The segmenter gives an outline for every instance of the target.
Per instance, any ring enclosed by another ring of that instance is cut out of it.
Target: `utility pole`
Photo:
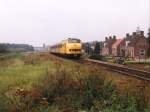
[[[148,22],[149,26],[148,33],[148,41],[149,45],[148,52],[148,57],[150,57],[150,14],[148,14],[149,16]],[[149,1],[149,12],[150,10],[150,0]]]
[[[148,33],[148,40],[147,38],[149,46],[148,51],[148,55],[150,58],[150,28],[149,26]]]

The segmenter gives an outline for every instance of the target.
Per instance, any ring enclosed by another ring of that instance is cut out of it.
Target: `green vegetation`
[[[89,56],[93,55],[98,56],[102,53],[101,52],[103,44],[102,42],[94,41],[96,42],[91,42],[83,43],[82,48],[84,50],[85,54],[87,54]]]
[[[7,48],[6,44],[0,44],[0,53],[4,53],[8,52],[8,46]]]
[[[52,66],[52,65],[51,61],[43,61],[45,60],[41,57],[40,59],[40,55],[32,55],[28,56],[24,56],[17,58],[9,58],[11,59],[5,58],[4,60],[0,61],[0,97],[4,100],[0,100],[0,112],[5,111],[10,108],[7,106],[10,105],[10,107],[16,105],[16,106],[19,105],[20,102],[18,102],[18,96],[14,95],[17,91],[24,90],[28,91],[32,89],[34,86],[32,85],[39,85],[41,82],[42,76],[43,78],[45,73],[46,75],[46,72],[47,68],[51,68]],[[18,108],[17,106],[16,108]]]
[[[104,58],[102,56],[98,55],[92,55],[89,57],[90,59],[101,60],[101,62]]]
[[[68,61],[63,61],[59,59],[48,54],[27,54],[29,55],[21,56],[14,58],[14,57],[9,59],[7,58],[0,61],[0,112],[76,112],[80,111],[93,112],[100,112],[98,111],[107,112],[148,112],[148,103],[145,99],[144,95],[141,90],[141,92],[130,92],[128,91],[121,93],[121,91],[117,89],[116,85],[111,81],[106,80],[102,75],[106,73],[101,70],[96,69],[98,68],[89,69],[89,66],[83,65],[76,63]]]
[[[137,61],[126,61],[125,64],[141,64],[150,65],[150,62],[148,61],[139,61],[141,62]]]
[[[8,44],[0,43],[0,54],[4,53],[2,54],[7,53],[14,52],[12,53],[17,52],[15,53],[22,52],[33,51],[34,49],[31,45],[25,44]]]
[[[22,56],[24,54],[14,52],[10,52],[8,53],[1,53],[0,56],[0,61],[13,58],[18,58]]]
[[[99,55],[100,55],[100,42],[98,42],[95,44],[94,53],[94,54]]]

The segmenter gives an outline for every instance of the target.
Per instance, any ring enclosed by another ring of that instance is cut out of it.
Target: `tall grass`
[[[27,55],[29,56],[24,56],[17,58],[12,57],[10,58],[6,58],[6,59],[1,61],[0,68],[0,96],[2,100],[0,100],[0,111],[1,111],[5,108],[4,103],[6,103],[7,104],[10,100],[12,103],[10,96],[12,97],[13,96],[8,94],[15,94],[12,92],[19,90],[17,89],[30,90],[32,89],[34,85],[39,85],[42,83],[41,80],[44,75],[45,75],[48,68],[53,68],[53,63],[49,60],[40,60],[42,57],[40,55],[36,55],[36,61],[34,57],[34,55]],[[32,64],[33,58],[36,63],[37,64]],[[2,101],[5,100],[7,101]]]
[[[111,81],[105,80],[104,76],[107,73],[95,67],[91,68],[85,65],[78,64],[70,61],[63,61],[52,56],[48,54],[32,54],[24,56],[17,58],[13,58],[1,61],[4,64],[0,64],[0,108],[0,112],[7,112],[5,111],[12,112],[76,112],[80,111],[95,112],[100,112],[98,111],[107,112],[148,112],[148,105],[144,98],[144,94],[135,93],[131,94],[128,90],[126,93],[122,93],[118,90],[116,85]]]
[[[120,94],[116,87],[111,81],[107,82],[99,75],[101,74],[86,74],[82,73],[78,74],[75,75],[74,72],[76,71],[69,72],[60,68],[61,70],[56,71],[52,73],[48,73],[45,80],[44,87],[42,86],[43,95],[47,100],[50,106],[57,106],[61,109],[66,109],[68,108],[73,110],[71,111],[74,111],[85,110],[93,112],[105,111],[120,112],[143,112],[146,107],[146,101],[145,103],[142,95],[141,97],[138,93],[135,97],[134,95],[136,94],[130,95],[128,93],[124,94]],[[72,75],[70,74],[74,74],[74,77],[73,75]]]

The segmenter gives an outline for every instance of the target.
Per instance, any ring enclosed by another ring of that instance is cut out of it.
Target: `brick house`
[[[103,47],[101,53],[102,56],[111,56],[112,54],[112,45],[114,44],[116,40],[116,36],[113,36],[113,39],[110,35],[109,39],[108,37],[106,37],[104,42],[103,43]]]
[[[125,44],[125,40],[123,39],[117,39],[112,46],[112,56],[124,56],[125,54],[124,48]]]
[[[140,31],[136,32],[132,32],[134,33],[131,35],[127,34],[125,40],[125,46],[124,48],[125,52],[125,56],[126,58],[135,59],[142,59],[147,58],[147,54],[148,48],[149,47],[147,39],[144,35],[144,31]]]

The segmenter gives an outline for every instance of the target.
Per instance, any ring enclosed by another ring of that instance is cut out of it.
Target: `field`
[[[105,68],[91,65],[84,65],[70,61],[66,60],[62,60],[51,55],[46,53],[38,53],[34,54],[27,54],[19,56],[12,56],[0,58],[0,112],[84,112],[121,112],[150,112],[150,83],[131,78],[107,71]]]

